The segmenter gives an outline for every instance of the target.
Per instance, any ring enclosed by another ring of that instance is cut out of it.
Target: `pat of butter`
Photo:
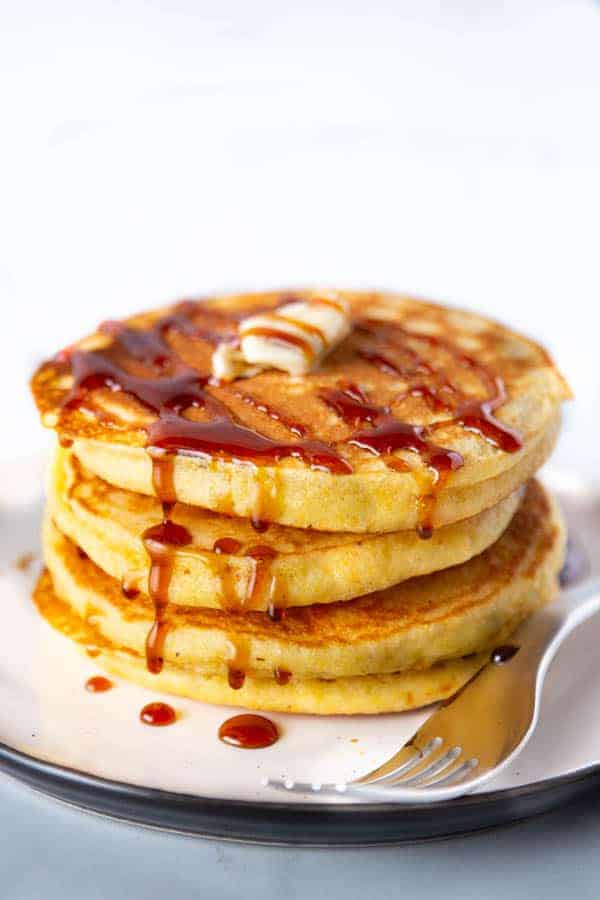
[[[224,344],[216,349],[212,357],[213,376],[219,380],[230,381],[269,368],[279,369],[295,376],[307,374],[317,368],[325,356],[333,350],[351,332],[351,322],[346,301],[336,293],[317,293],[305,300],[288,303],[271,313],[264,313],[249,317],[240,323],[239,333],[240,343],[239,348]]]

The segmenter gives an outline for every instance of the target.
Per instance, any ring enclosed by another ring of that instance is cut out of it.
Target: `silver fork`
[[[509,648],[519,648],[503,662],[490,662],[450,700],[445,702],[401,749],[376,769],[351,782],[320,784],[278,779],[265,779],[262,784],[276,790],[300,793],[344,794],[363,800],[432,803],[468,793],[487,782],[508,766],[527,744],[537,724],[543,685],[551,661],[563,642],[577,626],[600,610],[600,578],[596,577],[562,593],[556,603],[533,616],[516,631],[499,656],[509,656]]]

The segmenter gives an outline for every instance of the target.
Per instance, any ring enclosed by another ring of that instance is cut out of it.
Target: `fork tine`
[[[453,747],[433,760],[427,765],[414,774],[409,773],[408,777],[402,777],[393,783],[401,787],[418,785],[425,787],[423,782],[427,782],[427,787],[430,783],[430,779],[437,775],[441,777],[446,773],[449,767],[453,765],[462,754],[462,748],[458,747]],[[438,783],[436,778],[433,783]]]
[[[442,745],[442,738],[436,737],[420,748],[409,742],[397,753],[379,767],[351,783],[355,785],[383,784],[401,775],[410,773],[437,749]]]
[[[471,758],[462,762],[448,773],[442,773],[441,778],[435,778],[430,781],[420,787],[425,791],[429,788],[436,788],[454,784],[464,779],[472,771],[479,766],[479,761],[475,758]]]

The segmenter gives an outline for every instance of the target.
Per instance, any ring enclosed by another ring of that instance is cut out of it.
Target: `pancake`
[[[44,424],[56,428],[88,469],[117,487],[234,515],[304,528],[355,533],[400,531],[420,527],[422,533],[475,515],[499,502],[523,484],[548,457],[558,433],[561,403],[570,392],[543,348],[505,327],[480,316],[397,295],[344,292],[353,320],[352,334],[313,372],[298,378],[271,369],[225,386],[208,383],[212,352],[219,341],[235,339],[240,318],[288,300],[281,293],[235,296],[182,305],[132,318],[124,326],[113,323],[41,366],[31,386]]]
[[[487,654],[441,663],[427,670],[406,672],[390,675],[330,679],[293,679],[285,685],[271,679],[247,677],[239,690],[233,691],[224,675],[199,675],[194,669],[169,661],[158,675],[148,673],[143,656],[132,651],[114,647],[104,639],[98,630],[75,613],[71,607],[56,595],[50,575],[46,570],[40,578],[33,595],[39,611],[52,626],[75,642],[81,650],[92,653],[95,662],[109,673],[137,683],[146,688],[219,705],[232,705],[265,711],[328,715],[372,714],[403,711],[427,705],[450,696],[462,687],[488,659]]]
[[[410,580],[390,589],[348,602],[290,609],[282,620],[274,623],[265,613],[228,611],[169,605],[166,614],[166,636],[160,653],[165,663],[189,668],[201,678],[242,672],[254,679],[272,679],[274,671],[290,673],[293,680],[381,675],[427,669],[435,664],[486,650],[503,641],[531,611],[552,599],[557,587],[557,575],[564,557],[564,532],[559,511],[539,483],[531,482],[519,508],[503,535],[485,552],[459,566]],[[117,581],[79,554],[77,548],[47,517],[44,530],[44,556],[57,595],[78,616],[93,626],[111,647],[143,656],[147,637],[154,620],[152,604],[143,595],[126,600]],[[232,690],[231,703],[240,702]]]
[[[275,524],[259,535],[248,519],[227,517],[202,508],[178,505],[170,517],[186,528],[192,538],[189,546],[173,548],[168,601],[178,605],[267,610],[272,604],[280,608],[339,602],[389,587],[406,579],[456,565],[482,552],[503,534],[523,495],[521,489],[475,517],[437,529],[430,540],[421,540],[414,530],[376,535],[360,535],[302,530]],[[163,518],[158,499],[116,488],[84,469],[71,451],[58,447],[53,461],[47,491],[49,512],[62,532],[78,544],[102,570],[125,584],[129,592],[147,592],[150,561],[141,536]],[[256,578],[259,562],[247,553],[260,545],[275,554],[268,567],[268,577]],[[229,552],[214,553],[215,548]]]

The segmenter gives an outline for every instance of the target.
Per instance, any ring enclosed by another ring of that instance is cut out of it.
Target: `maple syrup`
[[[252,574],[248,584],[246,596],[246,606],[250,608],[258,606],[260,600],[264,609],[264,602],[267,598],[273,604],[273,597],[277,587],[275,579],[271,571],[271,563],[277,557],[277,553],[273,548],[266,545],[256,545],[248,549],[245,555],[251,558],[254,562]]]
[[[272,622],[280,622],[285,618],[286,614],[286,608],[277,607],[272,602],[267,609],[267,614],[269,618]]]
[[[273,722],[265,717],[253,714],[242,714],[226,720],[219,728],[218,737],[222,742],[238,748],[249,749],[263,749],[273,745],[279,739],[279,731]]]
[[[507,644],[496,647],[492,652],[490,658],[491,662],[498,664],[503,664],[509,660],[518,652],[519,648],[517,645]]]
[[[168,704],[161,702],[153,702],[144,706],[140,712],[139,717],[142,722],[147,725],[157,727],[167,726],[173,724],[177,718],[175,710]]]
[[[276,667],[274,670],[274,677],[277,683],[278,684],[283,686],[289,683],[292,677],[292,673],[291,672],[280,667]]]
[[[233,413],[210,392],[211,377],[185,364],[166,338],[173,331],[214,344],[224,339],[235,340],[240,314],[207,309],[192,301],[184,301],[146,330],[136,329],[122,323],[104,323],[99,330],[112,340],[107,347],[90,351],[69,347],[54,359],[58,365],[69,365],[74,382],[62,405],[66,409],[84,406],[89,393],[98,388],[127,393],[158,417],[147,429],[147,449],[151,458],[154,491],[163,502],[175,502],[174,465],[177,453],[191,453],[264,465],[293,457],[316,469],[340,475],[352,473],[351,464],[326,442],[307,439],[305,426],[288,421],[274,408],[249,394],[236,392],[238,396],[290,430],[300,440],[290,443],[274,440],[237,421]],[[397,420],[387,408],[370,404],[360,388],[350,383],[320,390],[320,396],[355,432],[346,442],[379,456],[394,470],[404,462],[392,456],[398,449],[418,453],[434,476],[423,494],[418,532],[425,538],[431,535],[436,499],[449,474],[464,464],[460,453],[438,446],[430,437],[435,430],[455,423],[476,433],[506,452],[517,452],[523,444],[518,432],[496,419],[495,413],[507,398],[503,380],[447,338],[408,330],[396,322],[362,319],[354,322],[356,335],[368,340],[357,342],[356,353],[386,374],[409,381],[406,396],[420,397],[437,413],[447,410],[449,416],[426,427]],[[476,400],[464,394],[445,375],[442,367],[430,364],[415,348],[419,343],[438,348],[457,364],[477,374],[488,396]],[[300,348],[306,355],[315,356],[311,344],[302,337],[276,328],[258,327],[245,333],[275,338]],[[192,407],[205,409],[209,421],[195,421],[182,415]],[[342,311],[343,305],[334,299],[315,297],[310,300]],[[318,337],[320,329],[308,323],[297,322],[299,329]],[[260,532],[263,520],[258,512],[252,522]],[[136,374],[130,369],[142,366],[147,374]]]
[[[373,424],[384,414],[389,414],[389,410],[368,403],[364,394],[360,388],[352,383],[340,388],[327,388],[320,391],[319,396],[330,407],[350,426],[356,427],[359,423],[366,422]]]
[[[85,684],[85,688],[88,692],[95,693],[100,693],[108,691],[114,686],[112,681],[105,677],[99,675],[88,678]]]
[[[237,553],[241,548],[241,543],[236,539],[229,537],[223,537],[215,541],[213,545],[213,552],[219,555],[221,554],[232,555]]]
[[[190,545],[193,537],[185,527],[165,518],[162,522],[147,529],[142,536],[143,543],[150,558],[150,569],[148,581],[148,592],[154,606],[155,614],[154,622],[146,640],[146,660],[148,670],[157,675],[163,668],[163,648],[168,626],[166,615],[173,564],[173,548]]]
[[[242,688],[245,682],[245,670],[231,667],[228,667],[228,683],[230,688],[234,690],[238,690]]]

